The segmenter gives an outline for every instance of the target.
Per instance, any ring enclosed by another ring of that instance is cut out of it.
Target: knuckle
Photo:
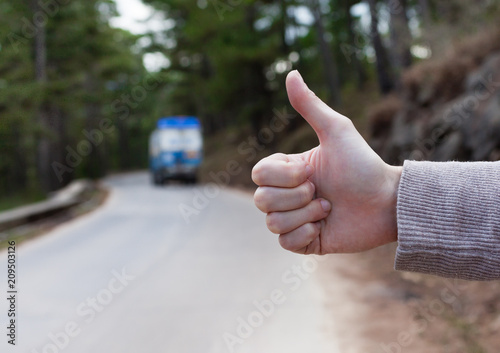
[[[355,128],[354,124],[353,124],[352,120],[344,116],[341,116],[338,121],[338,129],[342,130],[342,131],[351,129]]]
[[[285,234],[281,234],[279,238],[279,242],[280,246],[286,250],[293,251],[293,252],[303,248],[310,244],[318,234],[319,232],[318,228],[312,223],[307,223],[309,224],[304,224],[301,228],[294,231],[290,233]]]
[[[258,185],[261,185],[262,177],[262,165],[263,164],[259,163],[253,167],[251,175],[253,182]]]
[[[256,191],[254,195],[254,202],[257,208],[263,212],[269,212],[270,208],[269,199],[269,193],[265,188],[261,187],[259,187]]]
[[[293,185],[299,185],[303,183],[304,179],[304,171],[300,168],[298,168],[290,166],[290,171],[291,181]]]
[[[268,228],[272,233],[276,234],[280,234],[281,233],[280,229],[281,230],[279,222],[279,218],[278,214],[274,212],[271,212],[267,214],[266,219],[266,224]]]
[[[316,237],[319,233],[318,227],[313,223],[309,223],[304,226],[304,238],[307,238],[309,243]]]
[[[289,251],[293,251],[297,249],[294,249],[290,240],[290,237],[286,234],[281,234],[279,237],[279,243],[282,248]]]
[[[303,185],[305,186],[302,188],[301,198],[301,202],[304,203],[311,201],[313,198],[315,190],[315,186],[311,182],[307,182]]]

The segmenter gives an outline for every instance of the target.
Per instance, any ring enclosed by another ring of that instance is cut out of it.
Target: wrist
[[[388,164],[387,181],[385,202],[382,208],[383,209],[385,229],[384,233],[385,242],[389,243],[398,241],[397,212],[397,203],[399,186],[403,168],[395,166],[389,166]]]

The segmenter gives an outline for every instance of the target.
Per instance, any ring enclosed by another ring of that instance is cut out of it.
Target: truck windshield
[[[201,149],[202,145],[202,141],[201,132],[197,129],[162,129],[159,133],[159,143],[161,151],[169,151],[192,150],[197,150]]]
[[[182,132],[184,148],[186,150],[200,150],[202,147],[202,140],[201,133],[199,129],[186,129],[182,131]]]
[[[159,131],[159,142],[160,150],[165,151],[176,151],[182,149],[182,143],[181,139],[180,130],[176,129],[165,129]]]

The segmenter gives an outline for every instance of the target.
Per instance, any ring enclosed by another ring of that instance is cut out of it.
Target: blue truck
[[[152,182],[156,185],[162,184],[168,180],[179,180],[192,183],[196,183],[198,178],[198,171],[202,161],[203,147],[203,141],[200,121],[195,117],[172,116],[158,119],[156,130],[152,132],[149,143],[149,151],[150,169]]]

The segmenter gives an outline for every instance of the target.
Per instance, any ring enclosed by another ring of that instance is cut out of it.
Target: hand
[[[254,196],[256,206],[268,215],[266,219],[268,227],[273,233],[280,234],[279,240],[282,247],[293,252],[304,254],[352,253],[368,250],[397,240],[397,229],[396,208],[397,194],[402,168],[389,166],[370,148],[349,119],[331,109],[310,91],[296,70],[288,75],[286,83],[289,99],[293,107],[302,115],[315,131],[321,144],[312,150],[296,155],[277,154],[261,160],[252,170],[252,178],[259,187]]]

